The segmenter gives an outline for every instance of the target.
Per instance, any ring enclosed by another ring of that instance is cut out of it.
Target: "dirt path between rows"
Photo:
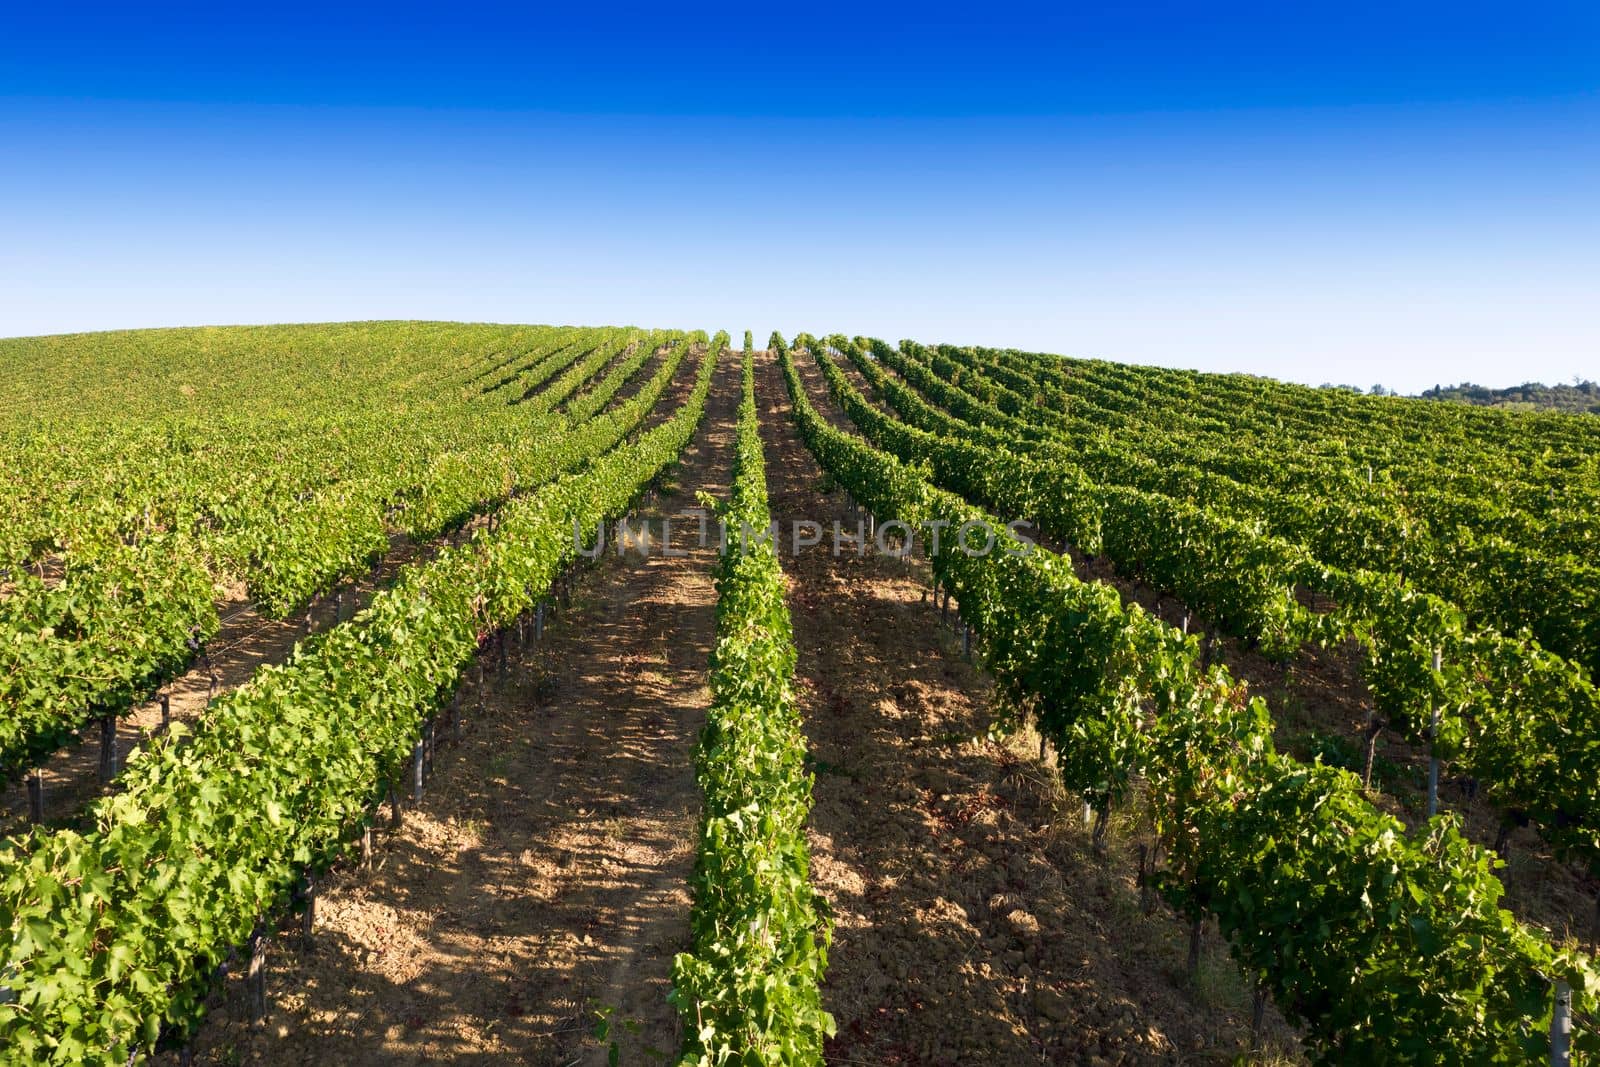
[[[692,755],[709,697],[705,682],[713,633],[715,538],[701,546],[697,522],[673,521],[672,542],[683,555],[607,555],[581,577],[570,607],[548,625],[544,640],[514,651],[506,676],[467,690],[468,725],[459,747],[441,747],[426,794],[379,850],[374,872],[344,871],[333,878],[319,901],[314,951],[306,952],[289,935],[276,940],[269,960],[268,1017],[261,1027],[243,1023],[245,998],[239,980],[229,980],[194,1046],[196,1063],[605,1064],[609,1048],[592,1037],[597,1017],[608,1015],[621,1063],[670,1061],[678,1045],[677,1015],[667,1002],[672,955],[688,946],[689,894],[700,801]],[[705,425],[684,456],[676,483],[640,508],[659,537],[661,521],[695,507],[698,491],[726,497],[739,381],[735,363],[726,357],[712,390]],[[481,691],[485,709],[470,710]]]
[[[984,736],[994,716],[988,683],[925,598],[926,566],[871,553],[834,555],[827,537],[820,546],[782,559],[790,580],[802,710],[817,774],[811,837],[814,881],[835,909],[837,926],[823,997],[840,1030],[827,1049],[831,1064],[1227,1063],[1248,1045],[1249,998],[1231,963],[1210,938],[1195,982],[1186,975],[1187,932],[1165,913],[1144,916],[1124,843],[1107,858],[1093,856],[1076,811],[1026,732],[997,743]],[[793,428],[780,371],[770,357],[760,363],[758,385],[773,513],[783,531],[794,518],[854,528],[841,493],[833,491]],[[814,363],[799,362],[809,394],[822,412],[840,424]]]

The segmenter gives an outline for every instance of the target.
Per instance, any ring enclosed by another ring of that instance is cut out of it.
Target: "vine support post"
[[[110,781],[117,774],[117,754],[116,717],[108,715],[101,718],[100,723],[101,728],[99,768],[100,781]]]
[[[1556,980],[1554,996],[1554,1006],[1550,1028],[1551,1062],[1552,1067],[1571,1067],[1572,993],[1569,983],[1564,980]]]
[[[1437,703],[1432,710],[1429,731],[1430,752],[1427,797],[1427,815],[1430,819],[1437,815],[1438,804],[1439,761],[1437,753],[1437,738],[1440,725],[1441,710]],[[1442,660],[1440,651],[1436,649],[1433,655],[1433,671],[1436,677],[1441,672]]]
[[[398,790],[396,786],[390,785],[388,797],[391,809],[391,827],[397,829],[402,825],[402,809]]]
[[[161,730],[164,734],[169,731],[171,722],[170,694],[164,693],[160,697],[161,719]]]
[[[962,632],[963,655],[970,663],[972,656],[971,631],[969,626],[963,623]]]
[[[1370,791],[1377,744],[1382,728],[1382,724],[1375,710],[1370,714],[1368,727],[1364,739],[1363,768],[1363,780],[1364,788]]]
[[[542,641],[543,637],[545,616],[545,604],[541,601],[536,608],[535,615],[534,638],[536,642]]]
[[[304,907],[301,932],[303,947],[306,951],[311,951],[314,947],[313,937],[316,919],[317,886],[309,868],[307,868],[304,880]]]
[[[420,738],[414,745],[412,755],[412,794],[413,803],[420,802],[422,797],[425,765],[425,744]]]
[[[29,817],[31,825],[38,825],[44,821],[44,784],[42,770],[36,769],[27,777],[27,789],[29,805]]]
[[[252,1022],[258,1023],[264,1020],[266,1013],[266,960],[265,945],[266,939],[263,925],[258,921],[256,928],[252,931],[249,941],[249,953],[250,959],[247,980],[247,992],[249,1004],[249,1016]]]
[[[1204,930],[1204,919],[1196,918],[1191,925],[1187,969],[1190,980],[1194,980],[1198,974]]]

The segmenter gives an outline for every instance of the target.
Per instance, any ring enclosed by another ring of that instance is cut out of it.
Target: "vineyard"
[[[138,331],[0,341],[0,757],[1,1045],[6,1063],[517,1061],[543,1063],[1600,1063],[1600,445],[1600,423],[1584,416],[1477,408],[1014,351],[800,334],[791,341],[667,330],[394,322]]]

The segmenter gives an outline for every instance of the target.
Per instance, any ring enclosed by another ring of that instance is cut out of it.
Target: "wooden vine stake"
[[[160,697],[161,717],[161,729],[164,734],[170,730],[171,721],[170,694],[163,693]]]
[[[99,776],[102,781],[110,781],[117,774],[117,754],[116,717],[106,716],[100,720],[101,730],[99,768]]]
[[[311,951],[314,947],[314,931],[316,920],[317,887],[309,867],[305,873],[303,886],[304,904],[301,934],[304,951]]]
[[[542,641],[544,629],[545,611],[545,604],[541,602],[537,605],[535,613],[534,640],[537,642]]]
[[[202,646],[200,651],[202,659],[208,673],[207,709],[210,707],[220,687],[220,679],[217,674],[206,647]]]
[[[1375,709],[1370,713],[1368,728],[1364,736],[1363,777],[1364,788],[1370,791],[1376,752],[1377,743],[1383,727],[1382,722]]]
[[[1438,803],[1439,760],[1437,754],[1437,737],[1440,725],[1441,708],[1436,704],[1432,711],[1429,731],[1430,753],[1427,798],[1427,815],[1430,819],[1437,815]],[[1433,656],[1433,671],[1436,676],[1440,673],[1442,664],[1441,652],[1436,649]]]
[[[1191,981],[1197,978],[1203,941],[1204,919],[1198,918],[1191,923],[1190,938],[1187,966],[1188,974]]]
[[[27,787],[30,823],[37,826],[44,821],[44,784],[42,770],[36,769],[27,779]]]
[[[1558,980],[1555,984],[1555,998],[1550,1030],[1551,1060],[1552,1067],[1571,1067],[1572,993],[1569,983],[1564,980]]]
[[[258,1023],[264,1020],[266,1013],[266,978],[265,933],[260,921],[250,935],[249,944],[250,959],[247,980],[247,991],[250,1020]]]
[[[412,756],[413,804],[421,801],[423,790],[425,754],[423,741],[419,739],[414,746]]]

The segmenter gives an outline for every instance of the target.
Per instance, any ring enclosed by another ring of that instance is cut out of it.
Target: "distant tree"
[[[1493,389],[1467,382],[1447,387],[1437,385],[1419,395],[1424,399],[1456,402],[1482,406],[1600,414],[1600,383],[1578,379],[1572,384],[1544,385],[1540,383],[1528,383],[1502,389]]]

